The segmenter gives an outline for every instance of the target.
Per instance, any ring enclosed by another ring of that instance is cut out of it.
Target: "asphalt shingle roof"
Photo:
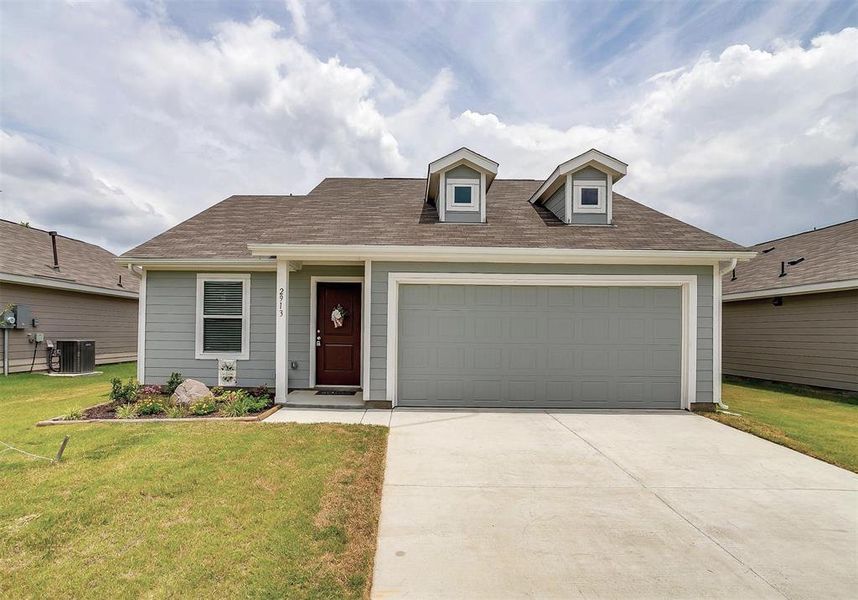
[[[478,225],[439,223],[435,207],[424,203],[426,179],[383,179],[327,178],[305,196],[232,196],[126,253],[124,257],[147,258],[249,258],[247,243],[496,247],[524,247],[528,248],[729,251],[744,250],[740,246],[694,227],[615,193],[613,209],[614,227],[566,226],[544,207],[531,205],[528,200],[542,182],[534,180],[495,180],[487,194],[487,223]]]
[[[0,273],[20,276],[42,278],[50,281],[75,283],[113,290],[137,293],[139,289],[139,276],[115,262],[116,255],[96,245],[59,235],[57,236],[58,270],[52,269],[53,255],[50,234],[46,231],[25,226],[9,221],[0,219]],[[121,277],[122,286],[118,285]]]
[[[738,263],[736,270],[736,280],[732,282],[730,272],[723,279],[723,294],[729,294],[858,279],[858,218],[843,223],[758,244],[750,248],[758,252],[757,256],[746,263]],[[802,262],[792,266],[786,265],[786,276],[780,278],[781,262],[804,258]]]

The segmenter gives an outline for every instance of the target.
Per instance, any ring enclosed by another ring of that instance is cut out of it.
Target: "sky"
[[[102,2],[7,0],[0,3],[0,217],[78,237],[121,253],[233,194],[304,194],[326,176],[425,176],[427,163],[464,145],[500,163],[498,177],[545,179],[556,165],[593,147],[629,163],[628,173],[615,190],[644,204],[739,243],[750,244],[858,217],[858,2],[764,2],[349,2],[319,0]]]

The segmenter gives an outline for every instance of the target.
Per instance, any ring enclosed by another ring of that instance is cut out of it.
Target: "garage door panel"
[[[681,295],[678,288],[401,285],[400,291],[398,385],[398,404],[405,406],[436,406],[584,408],[680,408]],[[415,294],[413,288],[426,288]]]

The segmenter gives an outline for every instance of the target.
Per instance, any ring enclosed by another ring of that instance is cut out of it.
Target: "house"
[[[51,232],[0,219],[0,313],[11,305],[16,307],[17,320],[16,327],[4,330],[9,353],[0,347],[0,359],[9,372],[47,369],[48,348],[58,340],[71,339],[91,340],[95,342],[95,363],[100,364],[135,360],[137,355],[137,327],[139,274],[117,264],[115,255],[98,246]]]
[[[139,379],[148,383],[162,383],[174,370],[213,385],[224,375],[242,386],[275,385],[277,402],[286,402],[289,389],[357,389],[368,405],[474,407],[695,408],[718,402],[720,391],[720,270],[753,254],[741,247],[667,216],[614,192],[613,185],[626,175],[627,164],[594,149],[557,166],[545,180],[496,179],[499,164],[464,147],[429,164],[426,178],[326,178],[305,196],[233,196],[123,255],[120,262],[144,268],[140,318]]]
[[[752,248],[759,253],[756,258],[725,275],[723,280],[724,370],[727,374],[847,390],[858,391],[858,219],[827,227],[761,243]]]

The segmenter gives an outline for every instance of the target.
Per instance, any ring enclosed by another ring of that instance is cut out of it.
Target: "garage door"
[[[673,287],[576,287],[402,284],[399,291],[397,401],[400,406],[678,409],[681,405],[681,289]]]

